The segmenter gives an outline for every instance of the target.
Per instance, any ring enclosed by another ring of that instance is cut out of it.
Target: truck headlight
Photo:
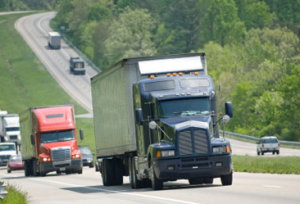
[[[212,149],[214,154],[215,153],[230,153],[231,151],[230,152],[230,147],[228,146],[219,146],[217,147],[213,147]]]
[[[175,150],[163,150],[165,151],[161,151],[161,153],[162,157],[175,156]]]

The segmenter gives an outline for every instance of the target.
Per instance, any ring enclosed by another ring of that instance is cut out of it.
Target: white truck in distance
[[[16,149],[16,147],[14,143],[0,143],[0,166],[4,166],[7,165],[7,162],[11,155],[15,155],[17,154]]]
[[[60,49],[61,45],[60,40],[61,37],[59,33],[57,32],[49,32],[48,35],[48,44],[49,48],[54,49]]]
[[[21,143],[20,124],[19,119],[19,115],[17,114],[3,114],[5,115],[0,115],[0,136],[1,142],[12,142],[18,145],[18,147]]]

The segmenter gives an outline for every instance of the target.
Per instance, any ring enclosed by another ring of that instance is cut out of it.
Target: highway
[[[23,37],[24,39],[44,65],[46,68],[62,88],[91,114],[92,112],[91,88],[90,83],[90,78],[98,73],[85,63],[86,67],[86,75],[74,75],[70,73],[69,66],[69,60],[71,56],[74,57],[79,55],[72,49],[62,40],[61,43],[61,50],[53,50],[49,49],[47,40],[48,32],[52,30],[49,25],[50,19],[54,18],[55,14],[53,11],[48,13],[37,14],[26,16],[21,18],[15,23],[15,27]]]
[[[123,203],[129,204],[136,203],[158,203],[211,204],[220,203],[225,204],[246,203],[283,204],[281,203],[298,204],[300,200],[300,196],[298,189],[300,186],[300,175],[292,175],[257,174],[243,173],[234,173],[234,178],[233,185],[224,187],[221,184],[220,179],[215,179],[213,185],[202,185],[190,186],[187,181],[183,180],[165,183],[165,187],[163,191],[154,191],[149,188],[141,189],[131,189],[129,184],[128,177],[124,177],[124,186],[106,187],[102,186],[102,180],[100,174],[93,169],[85,167],[82,175],[67,175],[63,174],[58,176],[54,173],[50,173],[45,177],[24,177],[24,171],[18,171],[8,174],[5,167],[0,167],[0,180],[3,180],[10,184],[15,184],[22,190],[27,191],[32,204],[61,204],[106,203],[116,204]],[[41,61],[65,91],[87,110],[91,114],[92,110],[90,82],[90,78],[98,73],[88,66],[86,76],[75,76],[69,73],[69,57],[77,55],[68,45],[62,42],[62,50],[49,50],[47,40],[47,32],[52,30],[49,26],[49,20],[55,16],[54,12],[35,14],[21,18],[15,23],[15,27],[20,33]],[[230,139],[232,146],[233,154],[244,155],[256,155],[256,145]],[[291,150],[282,148],[280,156],[300,156],[300,150]],[[273,156],[271,153],[264,156]]]
[[[55,173],[51,173],[45,177],[37,177],[25,178],[23,171],[17,171],[7,174],[4,168],[0,170],[0,174],[1,180],[4,180],[11,184],[17,184],[22,190],[26,190],[30,197],[31,204],[80,204],[84,203],[137,204],[143,203],[148,204],[159,203],[164,204],[168,203],[189,204],[214,204],[218,203],[227,204],[234,204],[239,203],[248,204],[259,203],[268,204],[281,204],[285,203],[292,204],[299,204],[300,196],[298,190],[300,186],[300,176],[296,175],[248,174],[250,173],[234,173],[234,185],[223,187],[219,179],[215,179],[213,185],[198,185],[190,186],[187,181],[183,180],[166,183],[164,191],[154,191],[149,188],[139,189],[131,189],[129,184],[128,177],[124,177],[124,186],[104,187],[102,185],[101,175],[92,168],[85,167],[82,175],[68,175],[62,174],[58,177]]]

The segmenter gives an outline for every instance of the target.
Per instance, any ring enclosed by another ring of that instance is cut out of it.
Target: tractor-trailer
[[[100,167],[104,186],[123,185],[123,176],[129,176],[131,188],[140,188],[152,185],[153,190],[159,190],[163,188],[163,182],[181,179],[188,179],[190,184],[213,183],[214,178],[220,177],[223,185],[232,185],[232,172],[233,172],[230,143],[225,139],[219,137],[218,122],[228,122],[233,115],[231,102],[226,102],[223,117],[218,118],[216,102],[216,94],[212,78],[207,73],[205,53],[195,53],[166,56],[161,56],[124,59],[91,79],[96,149],[97,160],[102,161]]]
[[[49,172],[56,171],[57,175],[64,171],[66,174],[75,173],[82,174],[82,157],[81,153],[78,149],[76,130],[74,114],[74,109],[72,105],[65,105],[63,106],[37,107],[28,109],[20,114],[20,118],[22,138],[22,160],[24,161],[25,171],[25,176],[44,176]],[[80,129],[80,138],[83,139],[83,131]]]
[[[57,32],[49,32],[48,35],[48,44],[49,48],[54,49],[60,49],[61,47],[61,37],[59,33]]]

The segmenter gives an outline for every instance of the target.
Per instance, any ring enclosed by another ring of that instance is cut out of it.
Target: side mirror
[[[142,109],[137,109],[135,110],[137,123],[139,125],[143,125],[143,118]]]
[[[82,129],[80,129],[80,139],[83,140],[84,138],[84,133]]]
[[[225,102],[225,111],[226,115],[228,115],[231,119],[233,117],[233,113],[232,104],[231,102]]]
[[[34,136],[32,135],[30,136],[31,140],[31,143],[34,147],[35,143]]]
[[[155,121],[151,121],[149,124],[149,128],[153,130],[155,130],[157,127],[157,123]]]

